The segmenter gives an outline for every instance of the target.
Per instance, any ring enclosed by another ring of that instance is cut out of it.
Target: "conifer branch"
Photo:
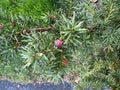
[[[25,29],[20,31],[21,32],[16,32],[16,34],[27,34],[25,33],[31,34],[33,32],[43,32],[52,30],[52,27],[46,27],[44,28],[37,28],[26,30]]]

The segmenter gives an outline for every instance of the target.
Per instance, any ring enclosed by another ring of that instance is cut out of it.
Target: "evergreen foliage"
[[[0,17],[1,21],[0,22],[3,27],[0,28],[0,76],[3,77],[4,75],[10,79],[21,81],[33,79],[30,80],[47,81],[57,83],[65,80],[74,84],[75,85],[74,90],[83,90],[86,88],[90,88],[93,90],[103,90],[103,87],[106,86],[110,87],[114,90],[119,90],[120,88],[120,27],[120,0],[98,0],[97,2],[93,2],[90,0],[44,0],[44,2],[41,0],[33,0],[35,1],[29,0],[0,0]],[[57,40],[63,42],[60,47],[55,46],[55,42]]]

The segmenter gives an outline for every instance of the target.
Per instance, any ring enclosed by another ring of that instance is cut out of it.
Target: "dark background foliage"
[[[97,90],[95,89],[101,88],[106,85],[113,88],[113,90],[119,90],[120,84],[120,40],[120,7],[120,0],[100,0],[96,3],[86,0],[27,0],[0,0],[0,24],[4,26],[0,30],[0,78],[6,78],[12,80],[24,82],[33,81],[33,80],[44,81],[59,82],[65,80],[71,82],[75,85],[75,89],[82,89],[87,86],[91,88]],[[64,42],[61,48],[54,47],[54,42],[56,39],[60,39]],[[64,60],[68,62],[67,66],[60,63]]]

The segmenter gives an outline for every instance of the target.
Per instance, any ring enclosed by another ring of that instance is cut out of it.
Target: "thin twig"
[[[52,30],[52,27],[47,27],[43,28],[38,28],[26,30],[21,30],[20,32],[16,32],[16,34],[27,34],[25,33],[31,34],[33,32],[43,32]]]

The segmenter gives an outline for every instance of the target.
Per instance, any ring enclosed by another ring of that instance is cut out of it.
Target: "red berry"
[[[0,29],[4,28],[3,27],[2,23],[1,25],[0,23]]]
[[[64,65],[68,65],[68,61],[67,60],[63,60],[61,63]]]
[[[63,43],[63,41],[58,39],[57,41],[56,39],[54,43],[56,47],[61,47]]]
[[[21,32],[22,34],[26,34],[27,31],[26,30],[22,30]]]

